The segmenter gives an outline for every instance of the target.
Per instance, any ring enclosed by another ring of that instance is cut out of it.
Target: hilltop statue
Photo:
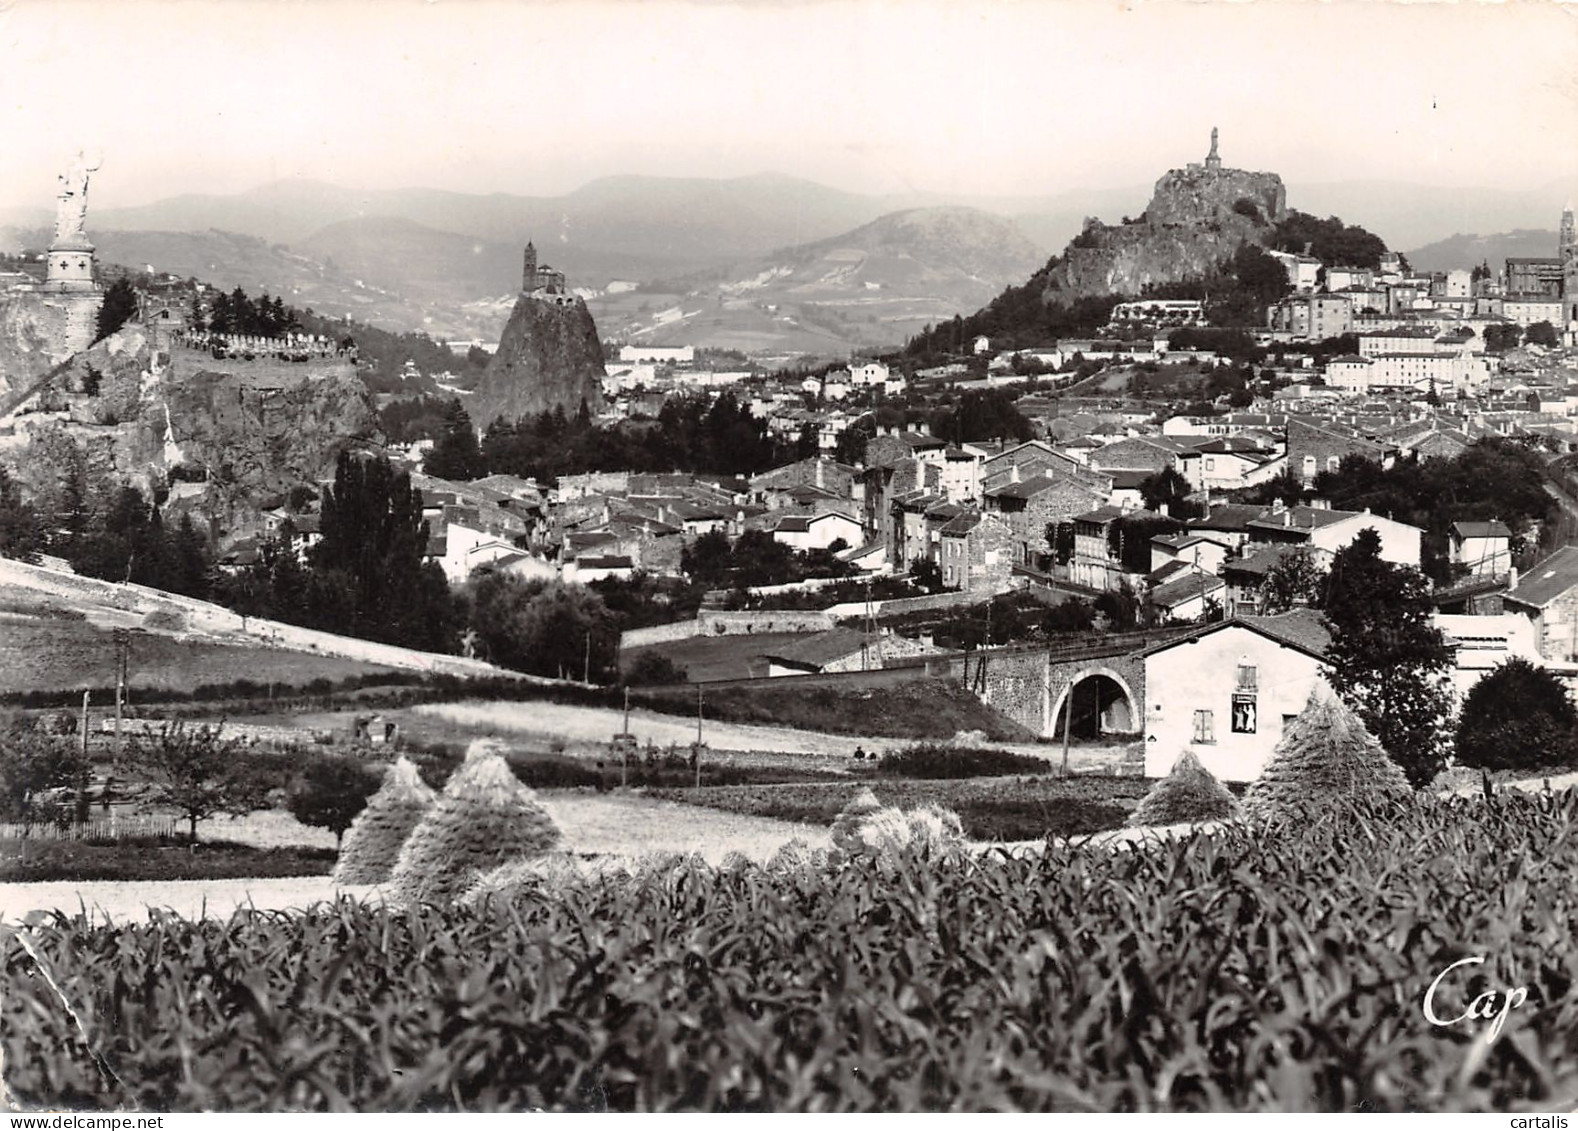
[[[89,179],[89,175],[100,167],[101,161],[96,158],[90,165],[79,150],[67,172],[59,177],[61,188],[58,200],[55,239],[56,246],[86,240],[84,227],[87,204],[86,200]]]
[[[1219,169],[1221,165],[1221,160],[1218,154],[1218,127],[1213,127],[1211,133],[1211,143],[1210,150],[1205,160],[1205,166],[1209,169]]]

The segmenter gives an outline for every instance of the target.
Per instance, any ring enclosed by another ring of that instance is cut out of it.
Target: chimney
[[[1019,483],[1019,466],[1017,463],[1008,469],[1008,481],[1011,483]]]
[[[1158,512],[1165,517],[1170,517],[1170,505],[1166,502],[1159,503]]]
[[[824,488],[825,484],[825,460],[819,456],[816,460],[814,479],[814,485],[818,488]]]

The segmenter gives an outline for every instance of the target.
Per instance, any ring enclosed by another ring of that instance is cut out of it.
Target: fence
[[[141,815],[123,817],[113,814],[110,818],[90,821],[84,824],[69,824],[62,825],[46,822],[36,822],[31,824],[11,823],[0,823],[0,840],[100,841],[134,838],[172,838],[185,835],[181,819],[170,816]]]

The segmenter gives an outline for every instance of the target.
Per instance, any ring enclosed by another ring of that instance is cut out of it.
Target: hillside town
[[[134,1110],[985,1110],[1452,1109],[1573,1102],[1571,834],[1578,817],[1578,227],[1569,204],[1545,254],[1417,270],[1359,215],[1322,217],[1293,206],[1280,174],[1232,167],[1213,126],[1206,156],[1166,168],[1135,215],[1062,224],[1045,261],[1008,214],[814,191],[780,177],[594,180],[579,201],[627,255],[586,245],[565,199],[294,184],[236,203],[218,194],[121,211],[106,235],[150,254],[105,256],[89,199],[118,166],[80,151],[57,181],[52,231],[26,210],[0,256],[0,992],[7,1101]],[[1498,951],[1450,1021],[1433,1012],[1444,977]],[[154,230],[189,208],[267,232]],[[410,296],[376,283],[392,258],[411,276]],[[426,287],[466,317],[420,313]],[[478,227],[444,232],[428,221],[464,211]],[[744,221],[706,225],[742,198]]]

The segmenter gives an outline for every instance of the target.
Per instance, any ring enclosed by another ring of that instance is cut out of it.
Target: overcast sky
[[[776,170],[856,191],[1032,195],[1151,182],[1163,169],[1203,157],[1211,125],[1219,126],[1227,165],[1277,171],[1291,184],[1371,178],[1513,188],[1578,178],[1578,4],[1549,1],[1394,4],[1382,0],[1112,3],[1095,0],[837,0],[773,3],[553,0],[531,2],[364,0],[0,0],[0,204],[52,207],[56,176],[79,146],[104,152],[92,195],[98,206],[133,205],[180,192],[235,192],[294,175],[365,188],[421,186],[550,195],[614,173],[718,177]]]

